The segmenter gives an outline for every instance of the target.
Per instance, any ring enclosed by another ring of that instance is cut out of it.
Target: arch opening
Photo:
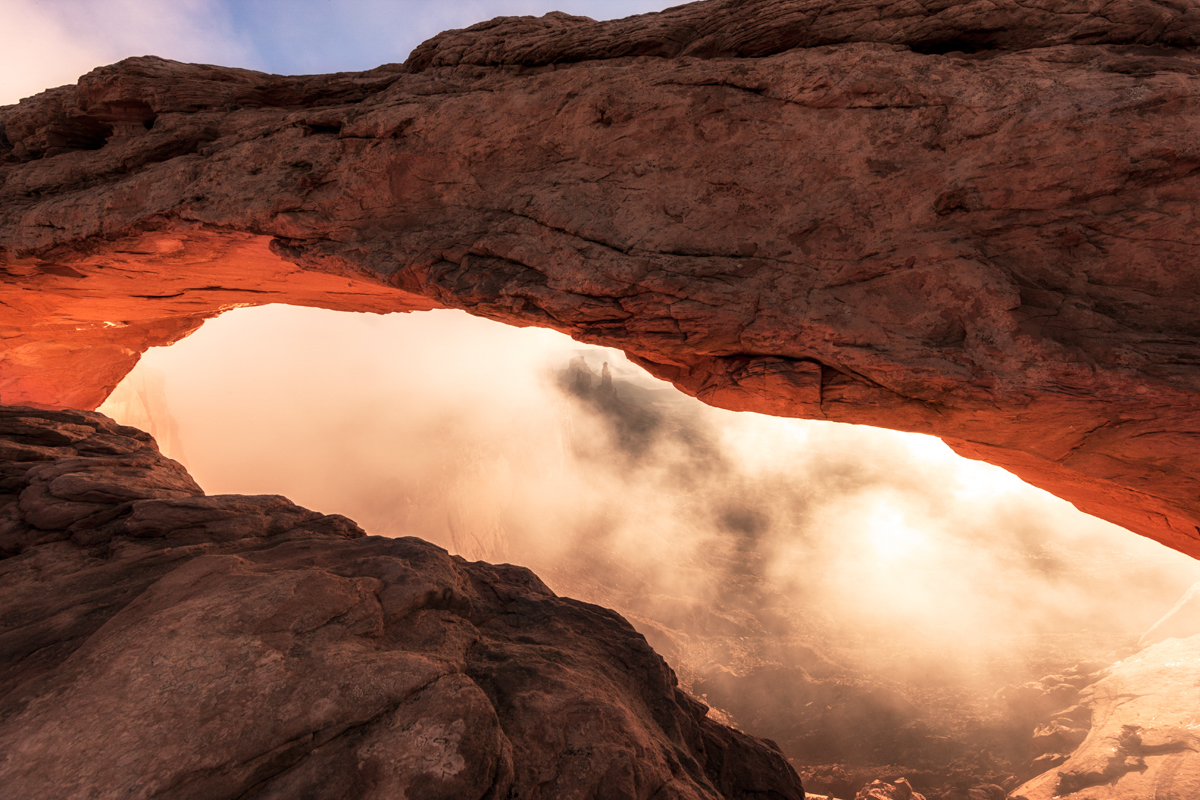
[[[884,764],[903,764],[999,782],[1017,769],[1015,752],[1027,746],[1028,723],[996,694],[1080,664],[1106,664],[1121,658],[1200,574],[1196,561],[1093,517],[991,465],[961,458],[934,437],[836,423],[788,419],[711,408],[646,375],[615,350],[585,346],[549,330],[512,328],[449,310],[379,316],[270,305],[230,311],[170,348],[152,349],[100,410],[156,433],[167,454],[182,460],[208,493],[279,493],[306,507],[352,517],[372,535],[422,537],[466,558],[529,565],[557,592],[614,608],[625,615],[678,672],[684,685],[745,730],[777,740],[817,789],[838,790],[837,768],[861,778]],[[997,762],[988,766],[930,742],[947,736],[972,745],[984,741]]]

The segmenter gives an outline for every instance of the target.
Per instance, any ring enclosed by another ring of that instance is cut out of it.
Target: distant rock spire
[[[615,398],[615,390],[613,386],[611,371],[607,362],[603,362],[600,385],[596,393],[601,397],[608,397]]]

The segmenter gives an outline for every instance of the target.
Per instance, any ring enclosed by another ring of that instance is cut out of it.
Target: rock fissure
[[[554,226],[527,214],[514,211],[508,210],[504,212],[514,217],[530,221],[541,227],[558,232],[573,239],[591,244],[629,256],[630,251],[608,242],[586,237],[576,232]]]

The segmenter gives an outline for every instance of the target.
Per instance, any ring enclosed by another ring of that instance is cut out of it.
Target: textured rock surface
[[[804,798],[798,778],[775,748],[706,719],[706,708],[677,689],[673,672],[620,616],[599,607],[556,596],[525,568],[466,562],[420,540],[366,537],[351,520],[309,512],[280,497],[205,496],[178,464],[159,455],[150,436],[95,414],[0,406],[0,780],[5,798],[391,798],[744,798]]]
[[[892,782],[877,780],[864,787],[857,794],[854,800],[925,800],[924,795],[914,792],[906,779],[901,778]]]
[[[1013,791],[1014,800],[1125,800],[1129,798],[1153,798],[1157,800],[1189,800],[1200,796],[1200,736],[1195,732],[1200,724],[1196,711],[1200,704],[1200,636],[1166,639],[1113,666],[1105,677],[1083,689],[1078,705],[1062,709],[1056,716],[1060,727],[1085,728],[1086,738],[1066,757],[1045,765],[1050,769]]]
[[[942,435],[960,452],[999,464],[1101,516],[1190,553],[1200,554],[1200,486],[1194,468],[1200,434],[1200,350],[1197,209],[1200,198],[1200,7],[1192,0],[995,4],[711,0],[625,21],[597,23],[564,15],[499,20],[440,36],[418,49],[407,64],[364,73],[289,78],[147,58],[128,60],[0,112],[0,264],[6,272],[0,334],[6,340],[0,397],[48,406],[93,406],[147,345],[170,341],[230,304],[280,301],[375,310],[453,306],[512,324],[552,326],[586,341],[622,347],[653,372],[711,403],[733,408],[887,426]]]

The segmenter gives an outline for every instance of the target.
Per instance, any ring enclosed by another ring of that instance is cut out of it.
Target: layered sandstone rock
[[[94,413],[0,406],[0,781],[5,798],[145,797],[200,798],[555,798],[576,796],[626,798],[804,798],[799,781],[776,748],[707,719],[705,707],[677,689],[673,672],[621,617],[599,607],[556,596],[525,568],[466,562],[420,540],[368,537],[349,519],[306,511],[280,497],[205,496],[179,464],[160,456],[150,436]]]
[[[1037,729],[1043,739],[1056,735],[1062,737],[1053,749],[1063,751],[1060,757],[1040,764],[1047,770],[1012,792],[1015,800],[1126,800],[1130,798],[1154,798],[1158,800],[1186,800],[1200,796],[1200,740],[1196,710],[1200,697],[1200,636],[1167,638],[1112,666],[1102,678],[1074,694],[1079,703],[1058,710],[1051,723]]]
[[[6,271],[0,333],[6,342],[0,398],[51,407],[96,405],[147,346],[172,341],[230,305],[281,302],[381,311],[453,306],[508,323],[554,327],[586,341],[621,347],[652,372],[717,406],[912,429],[944,436],[962,453],[997,463],[1095,513],[1190,553],[1200,553],[1200,487],[1193,466],[1200,434],[1200,350],[1197,209],[1200,196],[1200,9],[1194,1],[1016,4],[714,0],[606,24],[564,15],[500,20],[445,34],[419,47],[407,64],[362,73],[290,78],[141,57],[107,67],[0,112],[0,265]]]

